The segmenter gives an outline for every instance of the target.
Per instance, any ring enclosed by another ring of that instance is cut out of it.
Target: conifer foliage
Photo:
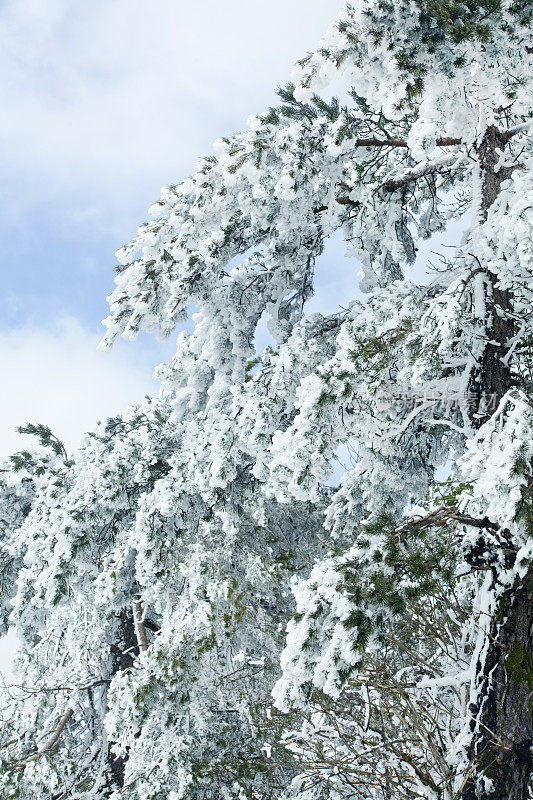
[[[120,251],[104,348],[118,335],[134,339],[141,328],[168,338],[195,307],[193,333],[179,333],[175,357],[158,368],[160,395],[98,425],[72,457],[44,424],[23,428],[39,445],[15,455],[0,473],[1,595],[3,625],[19,632],[18,682],[5,706],[0,745],[1,796],[34,800],[393,800],[525,800],[530,797],[533,733],[533,409],[532,398],[533,192],[531,120],[531,0],[362,0],[344,7],[316,51],[300,61],[277,106],[249,119],[249,130],[221,140],[191,178],[165,189],[135,238]],[[316,260],[335,231],[341,231],[363,294],[334,315],[307,314]],[[463,229],[462,241],[420,279],[419,242],[451,226]],[[354,454],[337,487],[332,477],[342,447]],[[272,343],[258,351],[257,330],[266,319]],[[344,87],[336,100],[327,87],[340,79]]]

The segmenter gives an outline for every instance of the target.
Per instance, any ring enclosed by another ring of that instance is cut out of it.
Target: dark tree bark
[[[500,611],[491,624],[488,652],[478,674],[479,706],[471,709],[473,738],[469,751],[470,771],[461,795],[461,800],[527,800],[533,763],[530,750],[533,740],[533,566],[525,576],[500,597]],[[513,385],[511,370],[502,360],[514,331],[512,320],[506,313],[512,308],[512,297],[508,291],[497,288],[497,276],[486,269],[486,303],[488,315],[485,333],[486,342],[482,357],[470,378],[470,393],[475,399],[472,410],[472,424],[479,428],[490,416],[503,396]],[[501,152],[509,138],[491,125],[487,130],[478,150],[482,181],[481,215],[486,219],[489,208],[498,196],[502,183],[508,176],[508,171],[495,169]],[[488,534],[482,548],[491,547]],[[473,562],[473,552],[465,556]]]
[[[509,365],[502,362],[502,357],[507,353],[507,345],[513,334],[513,322],[507,313],[511,308],[512,299],[509,291],[498,288],[496,275],[486,268],[485,275],[485,293],[487,318],[484,336],[485,343],[482,356],[471,374],[469,384],[469,393],[474,402],[471,403],[472,421],[476,428],[488,420],[503,396],[513,384]],[[477,152],[481,174],[481,212],[482,221],[486,220],[490,208],[499,194],[502,182],[508,177],[510,171],[504,168],[496,171],[496,165],[509,137],[504,133],[499,132],[495,126],[489,126]]]
[[[120,614],[119,623],[119,641],[112,645],[112,675],[132,667],[135,657],[138,653],[138,646],[132,609],[123,609]],[[114,755],[110,744],[108,746],[109,783],[106,789],[111,793],[114,789],[123,787],[125,770],[126,758]]]
[[[480,725],[471,752],[473,770],[471,779],[467,782],[463,796],[464,800],[478,800],[485,797],[494,800],[527,800],[529,782],[533,764],[530,747],[533,743],[533,628],[532,624],[533,590],[533,570],[531,569],[513,592],[508,593],[500,600],[502,621],[494,621],[492,633],[494,639],[489,648],[480,682],[486,691],[478,715]],[[493,789],[487,792],[479,779],[486,777],[492,781]]]

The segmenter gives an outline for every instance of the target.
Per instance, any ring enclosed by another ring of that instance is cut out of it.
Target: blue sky
[[[0,364],[4,378],[0,409],[0,457],[23,445],[12,429],[29,419],[47,422],[73,447],[82,432],[99,419],[156,390],[151,379],[152,367],[172,352],[172,343],[162,345],[146,335],[136,343],[120,342],[110,356],[95,350],[102,329],[99,322],[107,313],[105,298],[113,286],[114,251],[134,234],[164,184],[177,181],[193,171],[198,158],[209,152],[216,137],[244,128],[247,116],[275,102],[275,87],[289,80],[293,62],[316,44],[342,4],[336,0],[203,0],[194,3],[181,0],[92,0],[88,3],[59,0],[8,0],[0,5],[0,98],[2,113],[0,144],[4,156],[0,170],[0,268],[3,291],[0,300]],[[338,245],[329,257],[342,256]]]

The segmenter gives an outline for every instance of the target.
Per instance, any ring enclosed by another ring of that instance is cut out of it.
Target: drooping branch
[[[364,137],[353,140],[351,143],[355,148],[409,148],[407,140],[400,138],[392,137],[385,139],[381,139],[374,137]],[[438,137],[435,142],[437,147],[444,147],[457,146],[462,144],[462,139],[454,137]],[[519,130],[508,131],[509,137]],[[268,145],[263,145],[263,149],[270,149]]]
[[[70,707],[63,715],[52,735],[41,749],[32,755],[16,763],[14,766],[23,770],[26,765],[39,759],[53,748],[60,737],[65,727],[73,715],[73,711]]]

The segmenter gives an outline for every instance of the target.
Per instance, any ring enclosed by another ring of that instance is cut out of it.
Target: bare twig
[[[54,732],[50,738],[41,749],[32,755],[14,764],[17,768],[22,769],[29,763],[36,761],[52,749],[60,737],[65,727],[73,715],[73,711],[70,707],[62,716]]]

